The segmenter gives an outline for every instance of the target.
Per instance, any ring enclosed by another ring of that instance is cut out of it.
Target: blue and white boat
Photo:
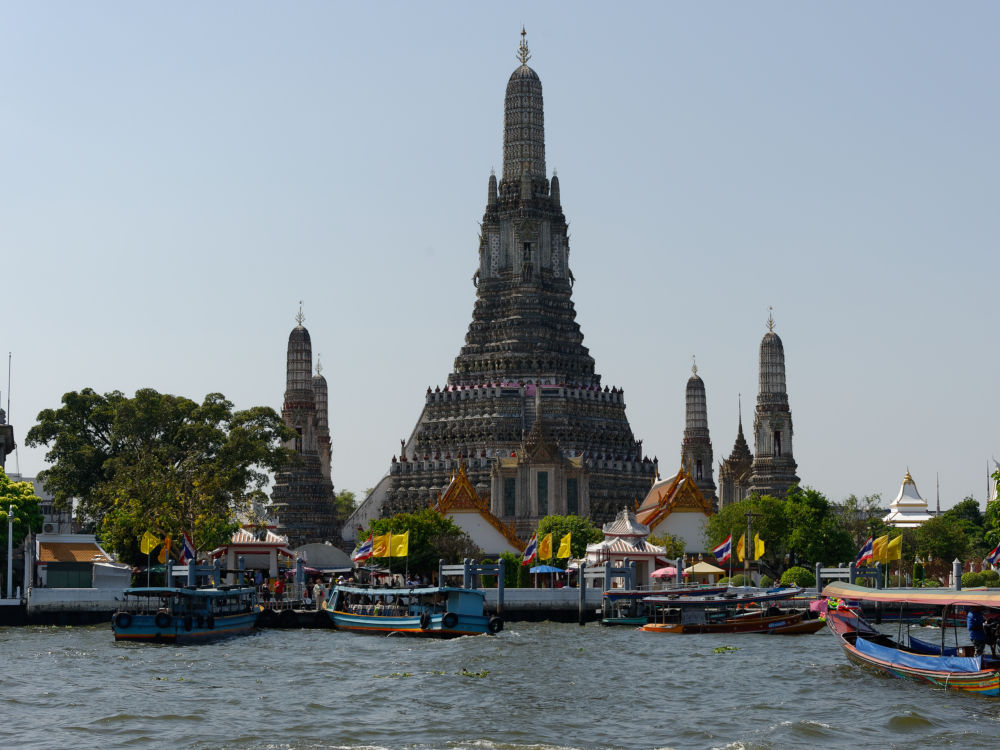
[[[454,637],[466,635],[497,634],[503,629],[504,621],[498,616],[489,616],[484,613],[484,594],[481,590],[451,587],[380,588],[337,584],[323,607],[337,629],[360,632],[431,637]]]
[[[138,587],[125,590],[123,603],[112,618],[112,627],[116,641],[132,641],[186,644],[205,642],[231,636],[249,634],[254,628],[257,616],[256,591],[252,586],[233,585],[214,587]]]

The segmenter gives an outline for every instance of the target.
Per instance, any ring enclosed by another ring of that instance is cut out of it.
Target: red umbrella
[[[652,578],[663,578],[672,577],[676,576],[677,572],[676,567],[668,566],[655,570],[651,575]]]

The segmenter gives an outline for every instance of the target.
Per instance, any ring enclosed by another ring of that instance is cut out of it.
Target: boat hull
[[[804,620],[801,612],[769,616],[736,617],[717,622],[689,623],[649,623],[640,628],[644,631],[669,634],[738,633],[786,634],[813,633],[823,628],[823,623],[818,620]]]
[[[335,626],[339,630],[388,635],[392,634],[418,637],[429,637],[446,638],[470,635],[480,635],[496,632],[490,629],[490,617],[465,614],[455,615],[456,621],[448,627],[444,621],[446,615],[440,614],[430,615],[425,627],[421,627],[421,618],[417,616],[395,616],[361,615],[349,612],[333,610],[325,610]]]
[[[257,614],[252,612],[211,618],[183,617],[164,614],[130,614],[126,623],[120,613],[113,618],[112,625],[116,642],[144,642],[185,644],[202,643],[235,636],[249,634],[254,628]]]

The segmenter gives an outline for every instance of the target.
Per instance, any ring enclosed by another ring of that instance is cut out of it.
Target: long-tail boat
[[[883,632],[862,617],[859,607],[828,608],[826,623],[837,637],[848,659],[854,663],[892,677],[923,682],[939,686],[993,696],[1000,696],[1000,660],[984,654],[976,655],[974,645],[946,645],[948,627],[941,628],[941,645],[899,635],[896,639]],[[977,606],[1000,616],[1000,591],[979,590],[963,591],[932,589],[871,589],[851,584],[836,582],[825,587],[823,593],[828,599],[846,602],[872,602],[891,605],[934,605],[942,608],[942,622],[948,623],[949,613]],[[957,629],[952,628],[954,636],[957,642]]]
[[[823,622],[807,610],[778,608],[777,603],[802,594],[800,587],[760,593],[749,592],[733,593],[718,596],[686,597],[652,596],[646,598],[647,604],[655,609],[651,621],[641,627],[643,631],[670,634],[741,633],[756,633],[782,635],[814,633],[823,628]]]

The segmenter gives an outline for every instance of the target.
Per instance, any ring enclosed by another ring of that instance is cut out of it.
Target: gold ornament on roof
[[[302,302],[300,299],[299,304],[299,310],[296,316],[296,320],[299,327],[302,327],[305,318],[302,309]]]
[[[697,371],[696,359],[695,355],[692,355],[692,371],[693,375],[697,375]]]
[[[522,65],[526,65],[528,60],[531,58],[530,52],[526,42],[526,32],[524,27],[522,25],[522,30],[521,34],[522,40],[517,55],[516,55],[522,64]]]
[[[775,322],[773,318],[773,307],[769,307],[769,317],[767,323],[768,328],[769,332],[773,332],[775,326]]]

